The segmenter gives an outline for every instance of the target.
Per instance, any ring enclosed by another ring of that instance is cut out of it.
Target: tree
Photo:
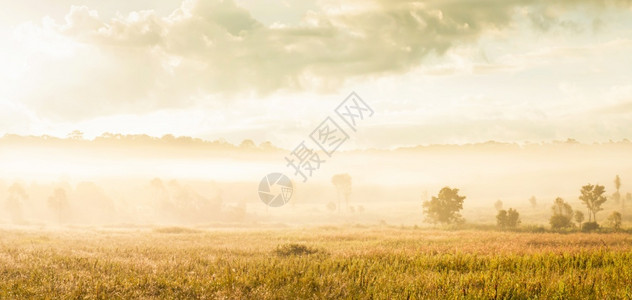
[[[459,189],[456,188],[444,187],[440,191],[436,198],[433,196],[431,200],[423,202],[423,211],[426,216],[426,221],[435,224],[446,224],[459,223],[463,222],[463,219],[459,212],[462,210],[464,201],[466,197],[458,195]]]
[[[6,202],[6,207],[8,211],[11,215],[14,222],[23,222],[22,207],[25,201],[28,200],[28,195],[22,185],[18,183],[13,183],[8,189],[8,196]]]
[[[73,194],[73,198],[79,200],[73,203],[73,207],[76,207],[77,211],[81,211],[83,213],[73,215],[73,219],[82,222],[88,222],[93,224],[98,223],[102,223],[100,224],[111,222],[116,215],[115,212],[114,202],[106,193],[103,189],[93,182],[79,182],[77,185]]]
[[[622,202],[620,191],[621,183],[619,175],[616,175],[614,182],[616,191],[612,194],[612,197],[616,204],[622,203],[622,207],[624,202],[624,201]]]
[[[614,211],[608,218],[608,222],[610,226],[616,230],[617,230],[621,229],[622,217],[621,213]]]
[[[501,228],[504,228],[506,223],[507,217],[507,212],[508,211],[500,209],[502,210],[499,210],[496,216],[497,226]]]
[[[612,227],[617,230],[621,229],[622,221],[622,215],[620,212],[616,211],[612,212],[608,219]]]
[[[66,216],[68,208],[68,202],[67,195],[65,190],[61,188],[56,188],[53,193],[48,199],[48,205],[51,210],[53,210],[57,217],[59,223],[61,223]]]
[[[331,212],[335,212],[337,206],[336,205],[334,202],[330,201],[327,205],[327,209]]]
[[[84,135],[84,133],[78,130],[75,130],[71,132],[66,136],[70,139],[75,140],[82,140]]]
[[[514,209],[510,208],[508,211],[507,216],[507,226],[510,228],[514,228],[518,226],[521,223],[518,211]]]
[[[174,211],[174,206],[171,201],[171,197],[169,192],[166,186],[160,178],[155,178],[150,181],[150,185],[152,192],[152,198],[155,203],[151,203],[152,207],[157,207],[160,212],[167,212],[173,215]]]
[[[537,204],[537,200],[535,196],[533,196],[529,198],[529,203],[531,204],[532,208],[536,208]]]
[[[581,196],[579,196],[579,200],[580,200],[585,204],[589,211],[589,222],[596,222],[596,213],[602,210],[601,205],[608,199],[604,196],[605,190],[604,186],[598,185],[587,184],[581,188]]]
[[[346,206],[348,209],[348,204],[351,193],[352,183],[350,174],[337,174],[333,176],[331,180],[332,184],[336,187],[337,191],[338,205],[338,210],[340,213],[341,199],[343,196],[346,202]]]
[[[498,213],[496,217],[497,221],[497,226],[503,229],[508,228],[515,228],[520,224],[519,213],[514,209],[510,208],[509,210],[503,210],[501,209]]]
[[[584,220],[584,214],[580,211],[575,211],[574,214],[574,218],[577,225],[581,227],[581,225]]]
[[[494,204],[495,209],[498,211],[502,210],[503,206],[503,202],[501,200],[497,200]]]
[[[256,145],[253,141],[249,139],[246,139],[242,141],[242,142],[239,146],[240,148],[245,149],[256,149]]]
[[[572,227],[573,208],[561,198],[559,196],[555,201],[553,207],[552,205],[552,210],[553,214],[550,219],[550,224],[553,229],[559,229]]]

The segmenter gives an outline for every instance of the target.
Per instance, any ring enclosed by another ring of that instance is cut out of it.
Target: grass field
[[[373,299],[470,298],[531,298],[554,299],[585,298],[591,299],[632,298],[632,236],[624,233],[594,234],[518,233],[487,231],[443,231],[442,230],[384,227],[322,227],[318,228],[249,230],[244,229],[206,230],[178,228],[132,229],[72,229],[53,231],[17,229],[0,231],[0,298],[57,298],[110,299],[114,298],[239,299],[298,299],[335,298]]]

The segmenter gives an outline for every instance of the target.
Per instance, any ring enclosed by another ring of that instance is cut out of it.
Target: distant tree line
[[[560,197],[556,198],[551,209],[552,214],[549,220],[550,227],[555,230],[578,228],[586,232],[597,230],[601,227],[597,221],[597,213],[603,210],[603,205],[608,199],[604,186],[588,184],[581,187],[579,199],[588,211],[588,221],[584,222],[585,218],[584,213],[578,210],[573,210],[572,206]],[[423,213],[428,223],[445,225],[454,224],[461,224],[465,221],[459,212],[463,209],[463,203],[466,197],[459,195],[459,189],[455,188],[445,187],[439,191],[438,195],[423,201]],[[497,226],[502,229],[510,229],[518,227],[521,222],[519,213],[515,208],[503,209],[503,203],[500,199],[493,204],[497,212],[496,219]],[[621,183],[620,176],[616,175],[614,182],[616,190],[610,198],[612,199],[624,209],[626,201],[632,201],[632,194],[627,193],[624,199],[620,194]],[[613,211],[607,218],[608,225],[615,230],[621,229],[622,215],[619,211]],[[533,195],[528,201],[534,209],[537,205],[537,199]]]

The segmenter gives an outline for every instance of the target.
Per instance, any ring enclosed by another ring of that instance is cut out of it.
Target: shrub
[[[586,222],[582,224],[582,231],[585,232],[590,232],[595,231],[599,229],[599,224],[596,222]]]
[[[562,215],[552,215],[549,221],[552,229],[557,230],[565,228],[569,228],[572,225],[570,217]]]

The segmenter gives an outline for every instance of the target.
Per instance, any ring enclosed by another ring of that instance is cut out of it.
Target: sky
[[[354,90],[376,113],[359,127],[349,147],[387,148],[421,144],[485,142],[491,140],[506,142],[539,142],[572,138],[589,143],[632,138],[632,0],[557,0],[543,1],[507,0],[333,0],[279,1],[213,0],[159,1],[33,0],[15,1],[3,0],[0,16],[0,134],[65,136],[73,130],[82,130],[89,139],[105,132],[159,136],[166,134],[183,135],[213,140],[221,138],[238,144],[243,138],[290,147],[302,140]]]

